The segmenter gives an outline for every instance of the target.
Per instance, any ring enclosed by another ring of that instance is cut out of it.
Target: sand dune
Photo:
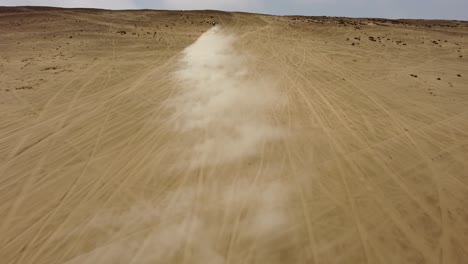
[[[391,20],[314,17],[280,17],[252,14],[216,12],[120,11],[38,8],[5,8],[0,8],[0,263],[210,263],[465,263],[468,258],[468,48],[468,23],[459,21]]]

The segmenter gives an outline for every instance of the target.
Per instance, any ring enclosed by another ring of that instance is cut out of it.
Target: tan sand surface
[[[42,264],[187,263],[219,264],[224,263],[370,263],[428,263],[465,264],[468,257],[468,22],[434,21],[332,18],[324,17],[279,17],[253,14],[216,12],[120,11],[38,8],[4,8],[0,9],[0,263]]]

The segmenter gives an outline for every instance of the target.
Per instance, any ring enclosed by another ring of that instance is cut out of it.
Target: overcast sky
[[[223,0],[225,1],[217,0],[0,0],[0,6],[10,6],[33,5],[67,7],[84,7],[114,9],[174,9],[179,10],[202,9],[211,9],[231,11],[242,11],[284,15],[290,15],[294,14],[316,16],[324,15],[329,16],[370,17],[401,18],[428,18],[468,20],[468,0]]]

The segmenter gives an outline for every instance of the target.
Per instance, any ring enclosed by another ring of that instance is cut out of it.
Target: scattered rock
[[[34,88],[30,86],[24,86],[15,88],[17,90],[30,90]]]
[[[117,31],[116,33],[118,34],[125,35],[126,33],[126,31]]]

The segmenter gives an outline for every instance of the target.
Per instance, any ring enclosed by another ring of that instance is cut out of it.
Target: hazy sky
[[[232,11],[243,11],[285,15],[290,14],[295,14],[317,16],[321,15],[334,16],[369,17],[404,18],[431,18],[468,20],[468,0],[223,0],[225,1],[217,0],[0,0],[0,6],[40,5],[66,7],[88,7],[112,9],[179,9],[183,10],[192,9],[212,9]]]

